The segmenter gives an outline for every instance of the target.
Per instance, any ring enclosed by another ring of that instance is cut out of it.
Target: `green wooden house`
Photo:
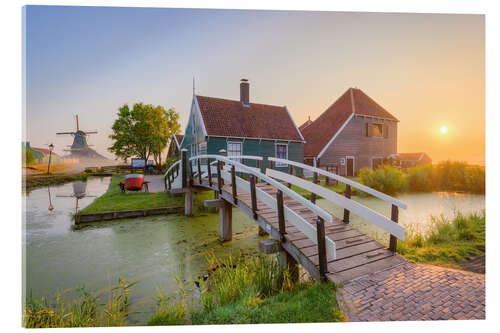
[[[220,150],[225,150],[228,156],[252,155],[266,157],[277,157],[303,163],[303,154],[304,138],[293,120],[286,106],[276,106],[263,104],[251,103],[249,99],[249,85],[248,80],[242,79],[240,85],[240,101],[195,95],[193,96],[189,120],[181,145],[181,149],[188,149],[188,156],[203,154],[219,154]],[[288,170],[288,166],[276,164],[275,169],[284,171]],[[256,162],[248,159],[245,164],[255,166]]]

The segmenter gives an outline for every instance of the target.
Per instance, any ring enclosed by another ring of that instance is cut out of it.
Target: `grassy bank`
[[[385,166],[374,170],[365,168],[360,170],[359,174],[361,182],[366,185],[387,194],[392,195],[397,193],[412,192],[429,192],[438,191],[461,192],[479,194],[485,194],[485,168],[480,166],[468,165],[468,163],[447,161],[434,165],[423,165],[410,168],[405,171],[389,166]]]
[[[450,220],[443,217],[432,217],[432,230],[425,235],[411,230],[407,231],[405,242],[398,241],[397,252],[411,261],[448,267],[456,268],[460,268],[459,263],[469,260],[476,256],[481,255],[485,253],[485,211],[465,215],[458,213]]]
[[[29,175],[23,176],[23,186],[25,186],[26,190],[30,190],[38,187],[42,187],[52,185],[58,185],[78,180],[86,180],[89,176],[85,173],[79,173],[75,174],[65,173],[59,173],[61,174],[56,174],[46,175],[48,174]]]
[[[221,261],[214,259],[212,267],[217,268],[210,276],[207,281],[200,284],[201,292],[199,298],[195,299],[191,297],[192,290],[187,290],[181,284],[179,291],[175,297],[166,297],[160,290],[157,296],[157,311],[150,319],[147,325],[216,324],[282,323],[317,322],[328,322],[343,321],[343,316],[336,303],[335,288],[332,283],[302,282],[294,285],[290,282],[288,271],[281,269],[276,257],[266,257],[261,255],[253,258],[235,261],[231,258]]]
[[[114,326],[122,326],[126,325],[127,310],[129,305],[128,298],[129,290],[133,285],[122,279],[118,279],[118,285],[111,287],[107,293],[100,299],[91,293],[86,291],[84,287],[78,288],[79,296],[71,302],[66,301],[63,294],[58,294],[55,299],[50,301],[46,298],[36,299],[30,296],[25,301],[23,315],[23,326],[27,328],[50,328],[73,327],[91,327]]]
[[[142,209],[163,207],[172,206],[181,206],[184,204],[182,196],[171,196],[161,192],[157,193],[147,192],[132,192],[122,193],[118,184],[123,181],[122,177],[116,175],[112,177],[108,191],[103,195],[98,198],[91,204],[79,212],[84,213],[88,213],[125,210]]]

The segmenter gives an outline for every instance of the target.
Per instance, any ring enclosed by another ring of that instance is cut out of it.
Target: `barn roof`
[[[306,141],[304,148],[304,156],[317,156],[342,128],[349,118],[354,114],[387,119],[393,121],[399,121],[395,117],[372,99],[361,90],[356,88],[350,88],[342,95],[326,110],[315,120],[310,124],[306,126],[302,129],[302,133]]]
[[[249,103],[249,107],[245,106],[239,101],[195,95],[197,100],[208,136],[274,139],[290,141],[303,141],[301,134],[294,122],[285,106],[276,106],[264,104]]]
[[[416,153],[401,153],[393,154],[389,156],[401,161],[418,161],[422,159],[426,156],[430,159],[430,157],[424,152],[418,152]]]
[[[308,126],[313,123],[310,118],[309,116],[309,119],[304,123],[300,126],[299,125],[299,130],[301,131],[305,129]]]
[[[31,147],[33,151],[34,150],[38,151],[44,154],[44,156],[47,155],[49,155],[50,152],[49,149],[43,148]],[[60,155],[56,154],[53,150],[52,155],[58,156]]]

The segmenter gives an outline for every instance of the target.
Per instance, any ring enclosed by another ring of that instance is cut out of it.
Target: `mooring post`
[[[316,221],[317,235],[318,256],[319,258],[319,269],[322,282],[326,280],[327,266],[326,246],[325,233],[324,220],[319,215]]]
[[[182,188],[186,188],[187,186],[187,148],[186,150],[185,148],[181,150],[181,172]]]
[[[344,217],[343,222],[347,224],[350,222],[350,212],[348,209],[344,209]],[[346,189],[344,194],[346,198],[350,199],[351,197],[351,186],[347,184],[346,185]]]
[[[391,213],[391,220],[395,222],[396,223],[398,223],[399,210],[397,206],[393,204],[392,206]],[[390,238],[389,250],[393,252],[394,253],[396,253],[397,249],[397,238],[393,235],[391,235]]]
[[[232,239],[232,206],[228,201],[223,200],[224,202],[223,206],[219,208],[219,236],[221,241],[228,241]]]

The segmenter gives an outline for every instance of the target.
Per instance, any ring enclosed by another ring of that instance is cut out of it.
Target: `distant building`
[[[306,123],[301,126],[301,131],[306,142],[304,146],[304,162],[313,166],[315,160],[317,166],[336,170],[340,175],[349,176],[356,176],[361,168],[376,168],[384,163],[384,159],[397,152],[397,125],[399,120],[359,89],[351,87],[312,123]]]
[[[432,159],[424,152],[417,153],[403,153],[391,154],[388,158],[388,164],[405,169],[419,165],[432,164]]]
[[[171,140],[167,155],[167,158],[178,158],[180,155],[180,149],[182,141],[184,136],[182,135],[174,135],[173,138],[173,140]]]
[[[187,127],[180,148],[187,148],[189,156],[201,154],[219,154],[220,150],[225,149],[228,156],[246,155],[278,157],[299,162],[303,161],[304,138],[292,118],[286,106],[277,106],[250,102],[249,84],[247,80],[243,79],[240,84],[240,101],[193,95],[191,110]],[[255,161],[248,161],[247,165],[254,166]],[[289,167],[277,164],[277,169]]]
[[[302,131],[307,127],[313,123],[310,118],[310,116],[309,116],[307,121],[300,126],[299,125],[299,130]]]

